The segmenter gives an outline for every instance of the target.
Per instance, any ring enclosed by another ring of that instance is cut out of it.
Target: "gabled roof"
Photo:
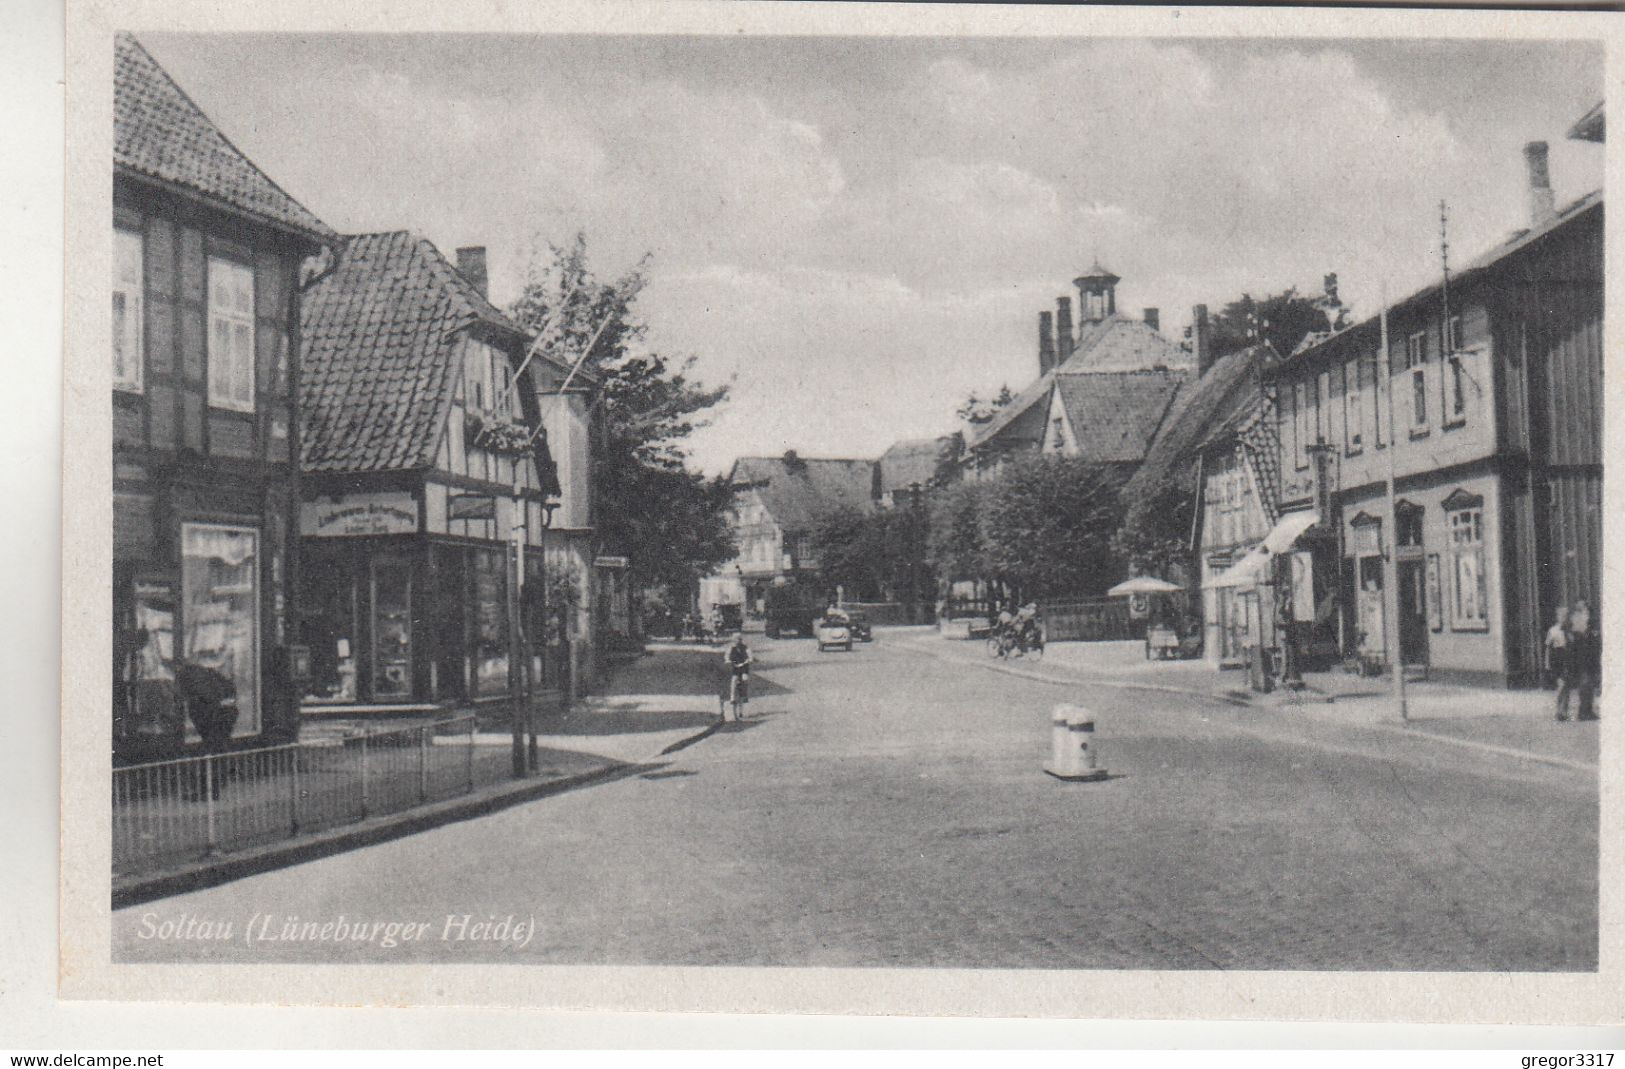
[[[1153,440],[1140,467],[1125,488],[1124,499],[1130,501],[1149,499],[1149,491],[1165,478],[1172,477],[1193,462],[1200,451],[1238,429],[1261,403],[1258,384],[1260,371],[1275,358],[1275,351],[1267,342],[1220,357],[1201,378],[1184,389]]]
[[[336,268],[307,291],[302,301],[303,470],[351,472],[418,469],[433,465],[459,367],[459,330],[477,325],[522,340],[525,334],[493,306],[425,239],[404,231],[344,237]]]
[[[1188,379],[1184,371],[1142,370],[1059,375],[1054,383],[1080,457],[1100,463],[1140,462],[1145,456],[1155,434]]]
[[[1040,401],[1048,404],[1055,381],[1070,375],[1109,371],[1144,371],[1157,368],[1188,369],[1193,367],[1193,356],[1142,321],[1112,314],[1101,321],[1086,323],[1075,341],[1072,354],[1058,367],[1045,374],[1025,388],[987,424],[980,428],[969,444],[969,450],[982,449]]]
[[[876,461],[857,459],[825,459],[791,457],[743,457],[735,462],[728,480],[738,489],[755,489],[773,520],[785,530],[806,530],[826,516],[843,509],[866,511],[873,508]]]
[[[114,99],[114,166],[217,200],[245,214],[324,243],[337,238],[335,232],[277,185],[228,139],[130,33],[119,32],[115,40]]]
[[[1605,102],[1600,101],[1569,129],[1567,136],[1572,139],[1600,142],[1605,142]]]
[[[933,480],[952,438],[946,437],[902,440],[895,443],[883,453],[878,462],[881,494],[885,494],[908,488],[915,484],[927,487]]]
[[[1604,202],[1603,192],[1598,189],[1567,204],[1539,226],[1517,231],[1501,243],[1467,264],[1466,268],[1451,277],[1451,287],[1462,287],[1498,267],[1512,256],[1550,234],[1587,216],[1594,211],[1600,211]],[[1301,345],[1291,354],[1290,361],[1313,359],[1331,346],[1358,334],[1375,332],[1380,328],[1380,313],[1351,324],[1340,331],[1326,335],[1309,344]],[[1389,304],[1390,316],[1425,302],[1440,300],[1441,283],[1433,283]]]

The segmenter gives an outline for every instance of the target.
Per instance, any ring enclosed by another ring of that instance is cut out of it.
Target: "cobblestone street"
[[[756,642],[763,696],[751,705],[752,720],[671,755],[642,775],[526,804],[490,816],[114,914],[115,950],[119,960],[512,961],[546,963],[1226,969],[1577,970],[1596,967],[1597,803],[1595,775],[1294,714],[1290,709],[1252,709],[1186,696],[1044,683],[921,655],[898,633],[882,632],[877,643],[819,655],[808,641]],[[431,921],[434,939],[385,949],[369,944],[180,942],[141,938],[144,918],[186,915],[243,924],[258,911],[313,919]],[[1107,783],[1071,785],[1044,776],[1049,710],[1056,701],[1080,702],[1095,711]],[[446,914],[536,917],[537,934],[523,949],[438,939]],[[716,652],[665,650],[670,679],[699,679],[691,661]],[[663,678],[649,659],[638,671]]]

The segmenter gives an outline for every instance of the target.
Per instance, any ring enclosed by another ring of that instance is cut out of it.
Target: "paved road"
[[[115,952],[121,960],[511,961],[549,963],[1236,969],[1566,970],[1596,967],[1597,805],[1595,777],[1404,737],[1171,695],[1059,687],[929,658],[884,632],[877,644],[819,655],[807,641],[756,642],[762,687],[753,722],[716,734],[645,773],[378,846],[115,913]],[[1066,785],[1042,774],[1051,704],[1078,700],[1097,711],[1099,749],[1114,778],[1104,784]],[[297,941],[247,945],[242,928],[256,912],[320,921],[418,921],[429,925],[417,941],[386,949],[372,942]],[[444,941],[446,914],[536,919],[536,933],[523,948],[484,940]],[[160,922],[188,919],[234,924],[230,941],[145,938]]]

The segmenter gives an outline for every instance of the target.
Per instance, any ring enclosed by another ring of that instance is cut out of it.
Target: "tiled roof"
[[[1605,142],[1605,104],[1599,100],[1570,130],[1567,136],[1572,139],[1600,142]]]
[[[1057,380],[1068,375],[1101,371],[1127,371],[1160,368],[1184,370],[1193,369],[1193,356],[1142,321],[1114,314],[1098,322],[1086,322],[1075,341],[1072,354],[1067,360],[1029,385],[977,432],[968,447],[973,450],[986,446],[1033,406],[1041,402],[1048,404],[1052,387]]]
[[[1467,264],[1465,268],[1451,278],[1452,287],[1460,287],[1497,268],[1516,253],[1546,236],[1603,207],[1604,193],[1598,189],[1567,204],[1539,226],[1517,231],[1501,243]],[[1326,351],[1327,347],[1363,333],[1368,335],[1379,330],[1381,311],[1377,315],[1352,323],[1340,331],[1326,335],[1297,348],[1289,358],[1294,361],[1315,358]],[[1391,316],[1401,310],[1440,299],[1441,283],[1432,283],[1390,304],[1388,309]]]
[[[918,484],[923,487],[932,483],[951,438],[940,437],[920,439],[903,440],[894,444],[878,459],[881,493],[892,493]]]
[[[344,237],[336,268],[309,289],[302,300],[303,468],[308,471],[376,471],[420,468],[432,465],[450,403],[457,370],[457,331],[479,323],[522,337],[522,332],[491,305],[426,239],[400,231]]]
[[[249,215],[286,227],[323,242],[337,237],[331,229],[278,186],[232,144],[131,34],[120,32],[116,37],[114,85],[114,165],[211,197]]]
[[[774,521],[785,530],[807,530],[827,515],[842,509],[866,511],[873,507],[876,461],[855,459],[820,459],[788,457],[744,457],[736,461],[728,479],[737,488],[754,487]]]
[[[1076,442],[1079,457],[1102,463],[1137,462],[1143,460],[1157,430],[1188,378],[1184,371],[1142,370],[1059,375],[1055,385]]]
[[[1260,401],[1258,374],[1263,365],[1274,358],[1274,349],[1266,343],[1221,356],[1200,379],[1183,389],[1148,449],[1143,462],[1124,490],[1125,501],[1148,500],[1149,491],[1165,478],[1176,477],[1180,471],[1193,465],[1198,453],[1227,433],[1234,433]]]

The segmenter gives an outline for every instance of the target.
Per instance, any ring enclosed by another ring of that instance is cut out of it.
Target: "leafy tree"
[[[1174,569],[1188,567],[1191,561],[1190,534],[1195,512],[1198,488],[1187,464],[1164,474],[1126,506],[1123,524],[1114,539],[1114,548],[1119,556],[1129,562],[1131,571],[1168,577]]]
[[[1011,391],[1007,384],[1001,386],[999,390],[991,399],[983,400],[973,392],[960,406],[956,411],[956,416],[962,421],[972,426],[979,426],[991,422],[999,411],[1014,399]]]
[[[1039,455],[1010,464],[990,483],[981,523],[990,575],[1026,598],[1098,595],[1119,579],[1122,565],[1112,542],[1123,518],[1119,498],[1125,476],[1117,469],[1072,457]]]
[[[821,580],[827,589],[844,588],[847,597],[854,600],[878,599],[886,595],[895,571],[905,559],[907,531],[903,527],[901,514],[890,510],[866,511],[846,506],[824,516],[813,531],[813,541],[818,558]]]
[[[984,579],[992,574],[983,522],[989,483],[966,481],[942,486],[931,498],[930,525],[926,540],[926,559],[944,580]]]
[[[1245,348],[1261,340],[1269,340],[1280,355],[1290,355],[1308,334],[1342,328],[1347,325],[1348,311],[1339,301],[1335,274],[1326,279],[1326,293],[1319,297],[1300,295],[1294,287],[1259,300],[1245,293],[1238,299],[1227,304],[1211,321],[1213,351],[1217,356]]]
[[[522,291],[507,311],[519,324],[542,333],[546,351],[596,377],[593,465],[594,515],[599,545],[629,556],[635,589],[662,583],[683,591],[735,554],[728,516],[732,496],[719,479],[709,481],[691,468],[687,439],[728,396],[728,387],[705,387],[693,376],[694,356],[672,357],[648,349],[643,343],[647,330],[634,305],[644,282],[647,259],[615,281],[600,280],[590,268],[585,235],[578,233],[569,247],[550,245],[532,257]]]

